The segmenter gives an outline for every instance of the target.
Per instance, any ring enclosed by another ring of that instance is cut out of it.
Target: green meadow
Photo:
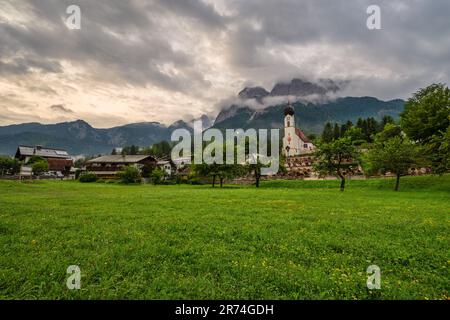
[[[126,185],[100,183],[84,184],[77,182],[39,182],[28,183],[0,181],[0,299],[449,299],[450,279],[450,176],[402,177],[399,192],[393,192],[393,179],[349,180],[345,193],[338,190],[338,181],[263,181],[261,187],[228,185],[222,189],[205,186],[176,185],[172,186]],[[368,290],[366,286],[367,275],[366,270],[372,264],[381,268],[381,290]],[[78,265],[81,270],[81,290],[69,290],[66,286],[68,265]]]

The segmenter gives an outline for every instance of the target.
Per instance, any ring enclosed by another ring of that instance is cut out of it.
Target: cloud
[[[434,82],[450,83],[449,55],[450,51],[450,2],[446,0],[423,1],[417,0],[377,1],[381,8],[382,30],[371,31],[366,28],[366,9],[373,1],[319,0],[114,0],[102,1],[80,0],[4,0],[0,9],[0,90],[6,94],[17,94],[22,104],[33,105],[30,101],[36,101],[40,110],[60,104],[74,112],[65,117],[90,116],[87,121],[105,126],[120,121],[157,121],[169,123],[183,117],[188,118],[216,112],[216,106],[228,97],[234,97],[248,83],[271,88],[277,81],[287,81],[297,77],[314,81],[322,78],[350,82],[343,93],[347,95],[371,95],[382,99],[405,98],[419,88]],[[68,30],[65,25],[67,5],[78,4],[82,12],[81,30]],[[42,114],[46,121],[54,120],[53,116]]]
[[[62,104],[56,104],[58,105],[53,105],[49,107],[51,110],[57,112],[67,114],[73,114],[74,112],[74,111],[68,108],[67,108]]]
[[[0,61],[0,74],[7,75],[24,75],[35,70],[44,73],[57,73],[61,72],[61,67],[59,63],[54,61],[46,60],[42,59],[42,60],[30,58],[15,58],[10,62],[6,62]]]

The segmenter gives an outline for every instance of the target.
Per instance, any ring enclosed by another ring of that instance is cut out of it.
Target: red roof
[[[307,137],[301,129],[296,128],[295,130],[296,134],[300,139],[306,143],[311,143],[310,139]]]

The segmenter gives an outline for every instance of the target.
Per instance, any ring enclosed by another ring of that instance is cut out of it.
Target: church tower
[[[292,106],[289,102],[284,111],[284,126],[283,151],[287,157],[289,156],[297,154],[297,149],[295,144],[293,140],[296,135],[295,128],[295,121],[294,110]]]
[[[315,147],[310,139],[305,135],[303,131],[295,126],[295,113],[293,108],[290,102],[289,102],[284,110],[284,126],[283,149],[283,154],[287,157],[291,157],[310,153],[314,151]]]

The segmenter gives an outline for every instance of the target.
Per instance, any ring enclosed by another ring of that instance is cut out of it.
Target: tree
[[[224,164],[218,166],[218,170],[217,170],[221,188],[223,187],[223,183],[225,179],[232,179],[238,176],[242,175],[243,172],[242,165],[232,164]]]
[[[446,132],[443,138],[443,142],[440,147],[440,152],[442,152],[442,157],[444,161],[445,167],[446,167],[448,171],[450,167],[450,127],[448,127]]]
[[[48,171],[49,167],[48,162],[44,160],[45,161],[38,161],[33,163],[32,166],[32,170],[33,174],[38,176],[47,171]]]
[[[363,120],[362,118],[358,118],[357,122],[356,127],[363,129]]]
[[[166,141],[162,141],[152,145],[152,146],[141,149],[138,153],[140,154],[151,155],[157,158],[171,158],[172,144]]]
[[[117,175],[121,182],[127,184],[136,183],[140,181],[140,174],[139,169],[138,169],[134,166],[124,166],[121,171],[117,173]]]
[[[15,159],[11,159],[10,162],[9,166],[9,170],[10,174],[15,175],[19,173],[20,173],[21,167],[21,162],[19,160]]]
[[[0,157],[0,176],[2,176],[8,173],[11,169],[13,165],[13,161],[11,158],[7,157]],[[20,169],[20,162],[19,164],[19,171]]]
[[[348,121],[344,124],[341,127],[340,135],[341,137],[344,136],[347,131],[348,130],[353,127],[353,124],[350,120]]]
[[[446,160],[449,156],[445,152],[445,145],[447,142],[446,133],[450,125],[450,89],[442,84],[433,84],[417,92],[405,103],[405,109],[400,116],[400,123],[402,128],[410,139],[419,143],[424,146],[428,158],[434,171],[441,174],[449,170],[448,163],[446,165]]]
[[[406,133],[412,140],[422,142],[427,142],[435,135],[446,131],[450,123],[450,89],[441,84],[433,84],[425,88],[420,90],[413,95],[405,104],[405,109],[401,114],[401,126]]]
[[[341,135],[340,136],[341,130],[339,124],[335,123],[333,133],[333,140],[339,139]]]
[[[317,139],[317,135],[313,133],[308,134],[307,136],[311,141],[315,141]],[[281,140],[279,144],[280,146],[280,153],[282,153],[281,150],[283,143],[282,145],[282,141]],[[269,146],[268,144],[268,150],[272,149],[271,148],[270,144]],[[269,141],[270,143],[270,140]]]
[[[362,132],[364,135],[366,141],[369,141],[368,137],[369,135],[369,133],[367,119],[363,119],[359,118],[357,124],[357,128],[360,128]]]
[[[74,167],[77,168],[81,169],[82,168],[87,164],[85,163],[89,160],[86,158],[81,158],[77,159],[74,163]]]
[[[221,164],[222,165],[217,165],[217,176],[219,179],[220,186],[222,189],[224,180],[228,178],[232,178],[233,176],[232,167],[231,165]]]
[[[348,128],[343,136],[344,137],[348,137],[352,141],[353,145],[357,146],[361,146],[362,144],[366,142],[365,137],[365,136],[360,128],[354,127],[350,127],[349,130]]]
[[[384,115],[386,116],[383,116],[381,123],[380,131],[382,131],[387,124],[393,124],[395,123],[394,119],[390,116],[388,115]]]
[[[329,122],[327,122],[324,128],[321,138],[323,142],[327,142],[327,143],[332,141],[333,139],[333,131],[332,124]]]
[[[340,190],[344,192],[346,179],[345,176],[345,171],[353,167],[358,156],[358,152],[355,143],[350,136],[346,134],[344,137],[335,140],[331,142],[320,142],[318,145],[318,149],[316,153],[316,157],[317,161],[314,165],[315,170],[321,174],[319,175],[336,175],[340,180]]]
[[[116,148],[113,148],[112,153],[111,151],[111,155],[117,155],[117,151]]]
[[[247,171],[254,176],[256,188],[259,188],[260,184],[260,180],[262,176],[261,171],[262,168],[265,167],[258,159],[257,162],[258,163],[247,165]]]
[[[429,157],[434,164],[434,168],[436,172],[441,174],[450,171],[450,125],[443,136],[435,135],[431,141],[429,148],[434,151]]]
[[[138,154],[140,149],[139,146],[132,145],[130,146],[125,146],[122,150],[121,154],[124,155],[136,155]]]
[[[157,168],[152,171],[150,176],[151,176],[152,183],[156,185],[161,184],[164,180],[167,174],[165,170],[160,168]]]
[[[213,189],[215,187],[216,179],[219,176],[220,172],[220,165],[216,164],[217,163],[209,164],[203,163],[195,166],[195,170],[197,174],[204,177],[208,177],[208,176],[212,177],[212,185]]]
[[[38,156],[33,156],[28,160],[27,165],[31,165],[37,162],[46,162],[47,160],[42,157]]]
[[[403,133],[401,127],[397,125],[390,123],[389,123],[384,126],[384,130],[379,133],[376,137],[377,142],[384,142],[392,138],[397,137],[403,137]]]
[[[373,117],[369,117],[368,119],[367,117],[367,141],[369,142],[373,142],[374,138],[374,135],[378,133],[380,130],[380,125]]]
[[[392,135],[395,129],[395,125],[387,125],[384,131],[376,136],[375,142],[372,148],[363,157],[363,162],[367,172],[370,174],[377,172],[385,172],[390,171],[396,175],[395,191],[398,191],[401,176],[408,175],[410,168],[418,164],[420,155],[419,150],[416,144],[412,143],[409,139],[405,138],[400,135]]]
[[[98,179],[97,175],[95,173],[86,171],[88,172],[84,172],[80,173],[79,177],[79,181],[83,183],[89,183],[96,182]]]

